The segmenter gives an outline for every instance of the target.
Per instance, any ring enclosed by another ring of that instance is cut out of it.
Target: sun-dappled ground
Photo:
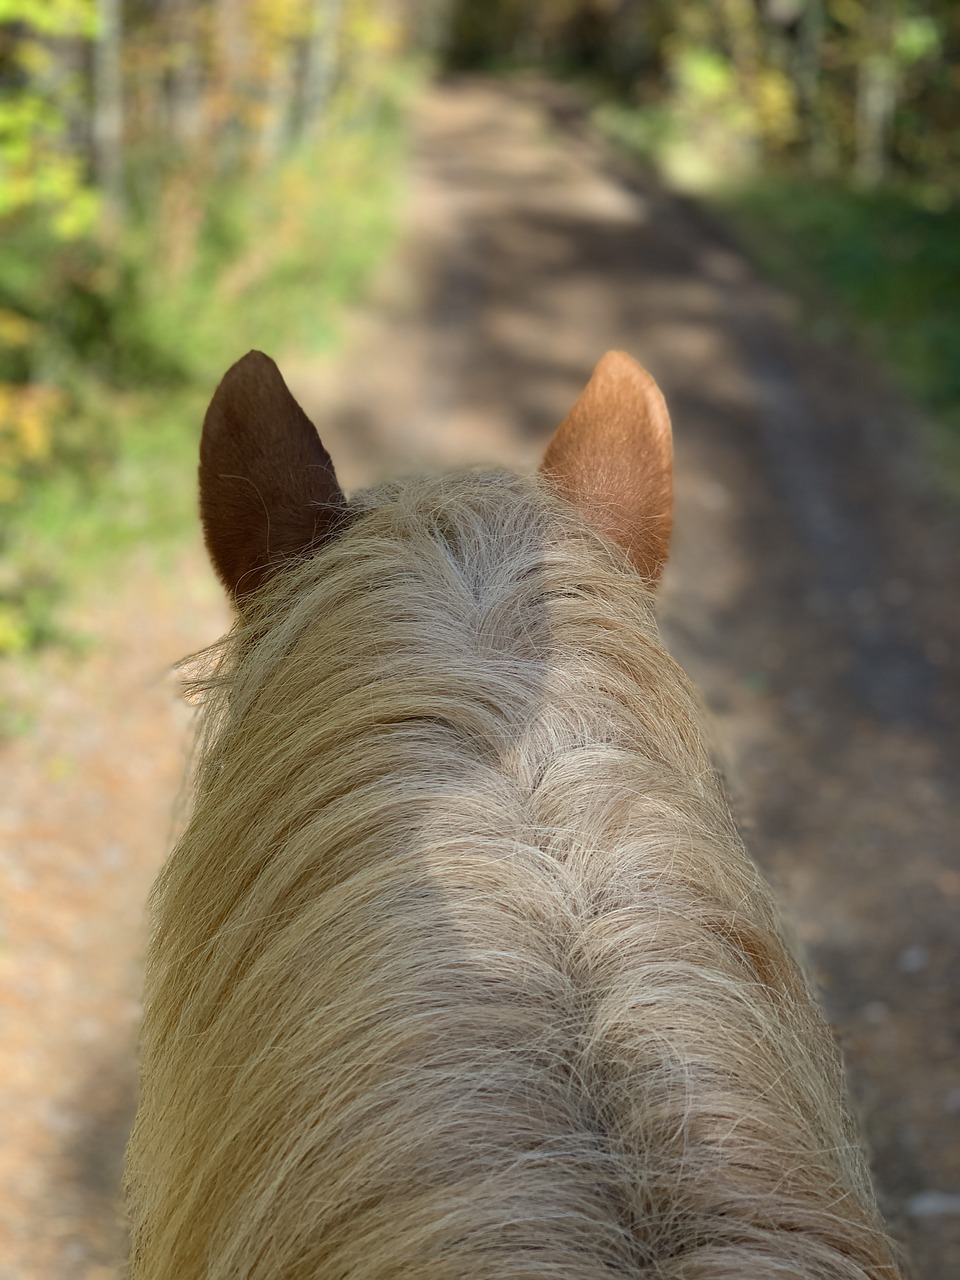
[[[460,81],[431,91],[420,108],[405,237],[369,308],[353,318],[343,356],[333,363],[273,352],[320,430],[347,490],[391,473],[479,461],[530,467],[606,348],[627,348],[655,373],[667,396],[676,426],[678,507],[674,556],[660,596],[667,642],[704,689],[750,848],[784,891],[844,1048],[886,1210],[924,1280],[960,1275],[960,873],[956,770],[959,618],[956,519],[938,510],[908,443],[912,416],[881,376],[847,353],[811,347],[793,334],[789,302],[761,283],[706,220],[608,152],[587,133],[570,92],[531,81],[502,86]],[[177,658],[217,637],[227,613],[197,544],[170,561],[145,552],[77,605],[76,627],[96,641],[84,657],[52,654],[17,676],[19,701],[32,708],[33,730],[0,749],[0,1280],[68,1280],[116,1275],[124,1245],[117,1206],[120,1157],[134,1102],[137,1003],[146,893],[175,827],[190,719],[170,670]]]

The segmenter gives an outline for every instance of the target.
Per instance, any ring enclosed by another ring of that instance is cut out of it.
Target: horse
[[[658,639],[653,592],[667,556],[673,517],[670,415],[652,377],[624,353],[608,353],[549,444],[536,476],[477,470],[384,484],[346,499],[319,436],[268,357],[251,351],[224,375],[205,417],[200,453],[200,511],[211,562],[236,605],[236,623],[199,683],[205,706],[191,816],[154,889],[142,1032],[141,1098],[126,1160],[133,1280],[773,1280],[895,1280],[902,1264],[880,1216],[846,1096],[840,1056],[771,893],[743,846],[706,746],[699,697]]]

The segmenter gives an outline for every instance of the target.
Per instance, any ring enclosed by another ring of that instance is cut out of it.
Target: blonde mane
[[[624,557],[538,481],[495,472],[388,486],[352,500],[344,530],[312,557],[278,574],[252,598],[207,688],[206,732],[191,822],[157,884],[143,1038],[143,1096],[128,1159],[135,1280],[521,1280],[857,1278],[899,1275],[847,1113],[837,1051],[783,936],[769,890],[745,854],[702,743],[696,695],[659,641],[650,595]]]

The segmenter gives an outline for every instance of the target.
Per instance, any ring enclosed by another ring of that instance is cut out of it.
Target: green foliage
[[[69,96],[77,92],[76,78],[59,68],[49,41],[92,35],[95,29],[95,0],[0,0],[0,24],[15,24],[16,38],[0,39],[0,71],[4,88],[0,92],[0,221],[24,209],[41,215],[55,237],[68,241],[84,235],[94,228],[98,211],[97,196],[88,183],[84,160],[70,148]]]
[[[333,122],[321,141],[294,154],[265,181],[225,181],[198,188],[189,183],[170,188],[171,215],[146,224],[138,236],[132,254],[141,293],[139,328],[144,347],[159,357],[166,374],[204,382],[248,345],[264,346],[289,341],[292,332],[302,344],[319,348],[330,342],[342,304],[354,296],[390,237],[395,209],[402,133],[396,103],[384,107],[377,120],[362,128],[350,127],[347,121]]]
[[[250,347],[319,349],[333,341],[344,304],[355,297],[390,239],[402,158],[404,101],[410,85],[390,24],[380,17],[379,0],[346,0],[326,7],[343,17],[335,33],[351,71],[336,70],[322,103],[322,128],[309,129],[302,109],[293,134],[276,133],[262,112],[245,117],[239,107],[252,90],[248,79],[234,92],[213,76],[206,99],[188,100],[196,133],[191,145],[141,124],[139,99],[150,86],[132,36],[125,56],[138,71],[131,93],[124,164],[123,216],[64,232],[63,216],[76,193],[57,186],[41,151],[29,161],[26,122],[45,121],[66,159],[85,175],[90,168],[40,94],[40,72],[27,70],[23,48],[40,32],[63,55],[68,18],[75,41],[83,38],[86,0],[37,2],[38,23],[27,25],[31,6],[0,0],[0,21],[18,18],[11,35],[0,26],[0,64],[18,68],[5,99],[0,91],[0,284],[0,658],[66,638],[60,619],[71,583],[101,571],[105,560],[134,543],[159,545],[193,525],[196,437],[205,401],[227,365]],[[292,0],[276,5],[247,0],[252,22],[263,8],[272,56],[246,70],[273,76],[279,64],[298,65],[291,39],[315,40],[321,4]],[[29,180],[18,203],[10,194],[11,158],[21,157]],[[76,124],[87,104],[58,84]],[[230,164],[218,163],[224,131],[235,145]],[[271,109],[280,123],[292,109],[285,95]]]
[[[929,15],[912,15],[903,17],[895,23],[892,38],[892,48],[895,58],[904,66],[909,66],[938,55],[941,49],[941,34],[935,19]]]
[[[889,190],[869,192],[799,180],[770,177],[720,194],[719,203],[748,253],[804,300],[811,327],[828,339],[836,337],[838,320],[866,336],[868,343],[913,395],[932,410],[948,434],[943,441],[943,459],[960,457],[960,211],[924,209],[911,195]]]
[[[94,258],[60,294],[70,303],[54,325],[35,322],[20,358],[56,369],[56,385],[47,384],[47,397],[13,415],[10,398],[38,393],[33,383],[0,394],[0,508],[5,514],[5,573],[0,573],[0,655],[44,643],[57,634],[53,618],[62,594],[55,586],[100,563],[105,552],[146,540],[158,541],[188,527],[193,519],[196,436],[206,397],[228,364],[250,347],[322,349],[334,340],[343,305],[355,297],[387,246],[394,223],[402,137],[396,116],[382,120],[375,132],[331,137],[316,154],[297,156],[267,187],[221,187],[200,226],[193,261],[177,279],[164,270],[162,227],[152,225],[133,241],[121,266]],[[19,278],[18,303],[33,301],[42,320],[51,319],[30,287],[36,284],[30,258],[9,242],[0,254],[0,280]],[[8,351],[7,376],[18,372]],[[44,565],[57,566],[52,580]]]
[[[40,35],[55,37],[79,35],[92,35],[96,26],[96,9],[95,0],[0,0],[0,25],[22,23]]]

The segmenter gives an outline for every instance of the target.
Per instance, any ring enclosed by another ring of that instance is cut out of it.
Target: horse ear
[[[621,352],[608,352],[598,363],[589,383],[549,443],[540,471],[594,528],[622,546],[641,575],[655,584],[668,557],[673,505],[673,460],[671,426],[667,406],[653,378],[635,360]]]
[[[331,460],[314,427],[288,389],[275,363],[261,352],[251,351],[228,370],[214,394],[204,421],[200,450],[200,509],[206,544],[213,564],[228,591],[239,601],[290,560],[307,555],[335,532],[343,517],[345,502]]]

